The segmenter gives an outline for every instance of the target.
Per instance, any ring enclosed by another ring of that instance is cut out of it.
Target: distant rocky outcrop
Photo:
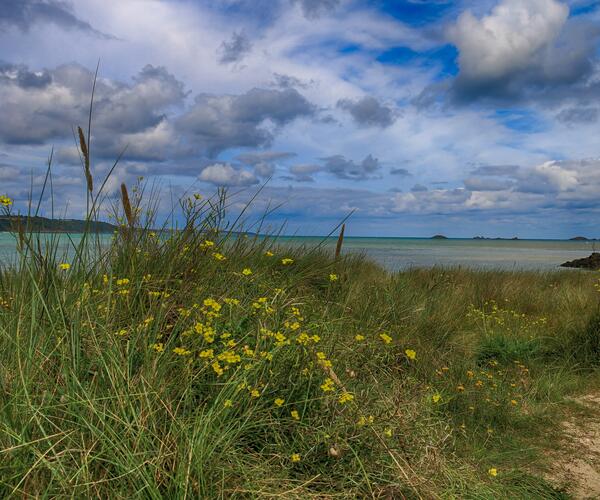
[[[596,239],[594,238],[589,238],[582,236],[575,236],[577,237],[570,238],[569,241],[596,241]]]
[[[577,259],[563,263],[560,267],[576,268],[583,269],[596,270],[600,270],[600,252],[594,252],[588,257]]]
[[[435,235],[430,239],[449,239],[445,236],[440,234],[437,234]]]
[[[511,240],[509,241],[519,240],[519,238],[518,237],[508,238],[504,238],[498,237],[492,238],[481,236],[476,236],[471,239],[476,240]]]

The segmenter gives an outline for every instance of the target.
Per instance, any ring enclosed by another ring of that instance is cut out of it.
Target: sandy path
[[[551,452],[553,464],[548,480],[562,488],[575,499],[600,499],[600,394],[594,394],[572,399],[581,407],[582,411],[573,415],[563,422],[564,434],[558,450]]]

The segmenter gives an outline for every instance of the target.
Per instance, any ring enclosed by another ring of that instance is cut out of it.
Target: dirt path
[[[548,478],[553,483],[562,488],[575,499],[600,499],[600,394],[593,394],[572,399],[576,406],[576,410],[563,423],[564,434],[561,442],[557,444],[557,450],[551,452],[553,466]]]

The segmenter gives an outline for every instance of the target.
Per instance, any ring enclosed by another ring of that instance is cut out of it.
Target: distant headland
[[[118,228],[114,225],[106,222],[98,221],[88,221],[72,219],[53,219],[37,216],[33,217],[25,216],[0,216],[0,232],[15,231],[18,226],[24,227],[29,231],[44,233],[81,233],[87,230],[94,232],[105,233],[112,233]]]

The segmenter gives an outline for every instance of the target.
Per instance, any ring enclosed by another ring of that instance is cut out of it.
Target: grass
[[[141,223],[140,197],[123,196],[127,210],[121,230],[106,248],[91,233],[65,258],[55,243],[37,244],[35,235],[19,232],[20,263],[0,272],[0,496],[102,498],[364,498],[567,498],[543,479],[544,449],[558,434],[564,396],[597,389],[600,360],[600,315],[596,275],[580,272],[510,272],[436,268],[390,274],[360,256],[332,256],[320,249],[278,247],[276,240],[236,236],[224,224],[224,200],[185,199],[181,205],[187,222],[182,231],[153,234],[151,218]],[[0,198],[8,212],[11,200]]]

